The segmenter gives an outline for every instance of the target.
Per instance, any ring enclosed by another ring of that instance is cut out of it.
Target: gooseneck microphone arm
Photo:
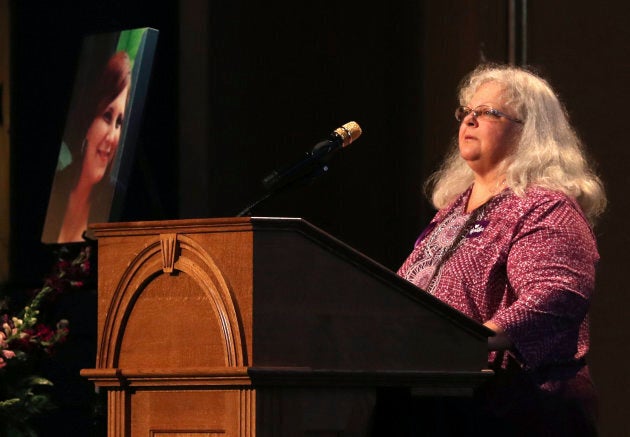
[[[281,170],[275,170],[265,177],[262,182],[266,190],[264,195],[239,213],[238,217],[249,215],[253,208],[276,193],[298,182],[315,178],[327,172],[328,168],[327,163],[335,154],[358,138],[362,132],[360,126],[355,122],[349,122],[338,128],[330,134],[329,138],[316,144],[309,153],[308,151],[305,157],[299,161]]]

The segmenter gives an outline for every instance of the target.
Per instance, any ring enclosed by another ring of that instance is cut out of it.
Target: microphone
[[[358,123],[351,121],[334,130],[327,139],[318,143],[312,148],[311,152],[307,152],[306,157],[298,162],[280,171],[275,170],[263,179],[263,184],[267,190],[275,190],[289,183],[299,179],[300,175],[305,178],[308,177],[313,178],[328,171],[327,162],[340,150],[346,147],[356,140],[362,134],[362,130]]]
[[[250,214],[253,208],[279,191],[298,181],[311,180],[329,170],[326,164],[338,151],[346,147],[356,140],[361,135],[362,131],[359,125],[355,122],[351,121],[334,130],[327,139],[316,144],[311,151],[306,153],[306,157],[298,162],[280,171],[275,170],[263,179],[263,184],[266,190],[263,196],[237,214],[237,218]]]
[[[332,132],[327,140],[322,141],[314,146],[312,150],[312,154],[323,148],[330,151],[341,147],[343,148],[349,145],[357,139],[361,135],[362,131],[359,125],[355,122],[351,121],[336,129]]]

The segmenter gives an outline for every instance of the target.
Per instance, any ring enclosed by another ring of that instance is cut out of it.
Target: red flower
[[[48,342],[53,339],[55,335],[55,331],[48,326],[40,323],[35,326],[34,333],[32,336],[37,338],[43,342]]]

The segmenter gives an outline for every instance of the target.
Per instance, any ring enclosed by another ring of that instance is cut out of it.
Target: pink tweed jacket
[[[398,274],[465,314],[481,323],[491,320],[504,329],[514,344],[513,353],[523,368],[531,370],[579,362],[588,352],[589,338],[587,313],[594,287],[596,265],[599,259],[596,243],[591,227],[577,204],[565,194],[534,186],[522,198],[507,189],[469,215],[464,211],[470,191],[466,191],[449,206],[439,211],[417,241],[412,252],[400,268]]]

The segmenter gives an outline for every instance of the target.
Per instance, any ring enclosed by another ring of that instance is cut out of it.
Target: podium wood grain
[[[491,373],[487,367],[487,329],[439,301],[352,248],[301,219],[273,218],[221,218],[148,222],[97,224],[90,226],[98,240],[98,343],[95,369],[83,369],[82,374],[108,393],[108,437],[133,436],[311,436],[368,435],[380,389],[401,388],[422,395],[467,395]]]

